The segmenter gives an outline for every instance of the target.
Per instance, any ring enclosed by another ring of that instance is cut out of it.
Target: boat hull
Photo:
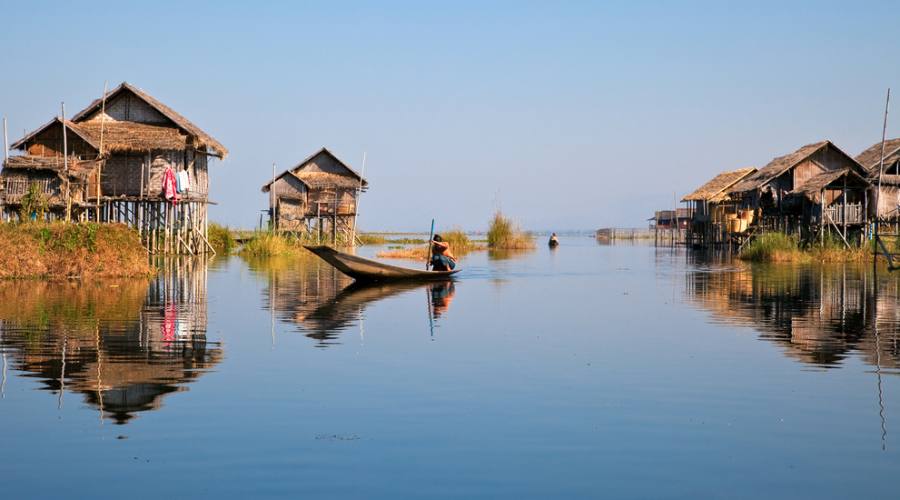
[[[343,273],[358,281],[367,282],[392,281],[422,281],[445,280],[457,273],[459,270],[447,271],[439,271],[417,270],[390,265],[338,251],[328,246],[306,246],[307,249]]]

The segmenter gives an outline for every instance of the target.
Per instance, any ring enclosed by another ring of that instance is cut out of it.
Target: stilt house
[[[849,231],[857,231],[863,228],[867,221],[868,190],[870,186],[866,169],[855,160],[828,140],[804,146],[789,154],[773,159],[770,163],[728,190],[728,194],[738,202],[738,208],[750,213],[749,231],[775,230],[798,235],[802,238],[810,238],[823,234],[825,230],[836,230],[846,238]]]
[[[124,82],[68,120],[55,118],[10,146],[23,154],[8,158],[0,175],[4,185],[5,217],[16,218],[27,192],[37,190],[49,204],[49,217],[126,223],[138,229],[149,250],[160,253],[202,253],[210,250],[206,237],[209,184],[209,158],[224,159],[228,152],[224,146],[184,117],[142,90]],[[169,170],[187,182],[179,183],[178,197],[168,198],[164,192],[164,180]]]
[[[724,241],[724,237],[728,230],[728,216],[737,214],[736,203],[726,191],[734,185],[757,172],[755,167],[748,167],[730,171],[722,172],[683,198],[682,202],[690,203],[693,213],[688,238],[691,243],[700,244],[719,243]]]
[[[879,193],[878,182],[882,166],[881,158],[882,150],[882,143],[880,142],[874,144],[858,155],[855,159],[868,171],[870,181],[872,185],[870,198],[872,198],[869,214],[881,220],[897,221],[900,217],[900,138],[896,138],[884,142],[884,151],[883,174],[881,178]],[[879,203],[876,211],[875,204],[876,195]]]
[[[273,228],[279,231],[301,233],[320,239],[336,242],[340,239],[348,243],[355,232],[355,224],[359,195],[368,188],[368,182],[359,174],[327,149],[323,148],[290,169],[283,172],[262,187],[262,191],[269,194],[269,211]]]

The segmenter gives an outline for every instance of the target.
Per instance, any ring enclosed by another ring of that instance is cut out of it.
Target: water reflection
[[[123,425],[141,412],[160,408],[164,394],[186,390],[187,383],[198,378],[222,359],[222,347],[207,342],[206,275],[204,266],[193,269],[194,264],[182,262],[151,280],[109,280],[91,283],[0,282],[0,349],[3,353],[4,366],[40,381],[41,388],[56,394],[58,407],[63,408],[68,394],[77,393],[104,418]]]
[[[304,335],[317,341],[316,347],[326,347],[339,343],[338,339],[341,333],[362,323],[366,307],[378,301],[416,290],[424,290],[433,333],[434,322],[447,314],[456,291],[454,281],[439,282],[358,284],[318,258],[298,258],[282,259],[276,258],[251,260],[247,263],[253,271],[267,279],[267,285],[263,292],[263,307],[271,311],[273,319],[297,325]]]
[[[867,363],[879,369],[886,368],[896,371],[900,364],[900,283],[897,276],[883,271],[873,272],[871,266],[855,265],[794,266],[784,265],[752,265],[738,261],[719,264],[714,261],[698,260],[688,274],[685,293],[688,300],[712,312],[716,321],[753,327],[759,331],[761,338],[781,345],[787,355],[799,361],[816,367],[831,368],[839,366],[850,356],[857,355]]]

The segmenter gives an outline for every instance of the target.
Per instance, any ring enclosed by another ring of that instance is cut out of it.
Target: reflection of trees
[[[186,389],[185,385],[222,360],[221,348],[206,343],[206,282],[205,269],[192,270],[182,262],[177,268],[168,269],[152,280],[120,280],[89,283],[0,282],[0,345],[9,356],[11,367],[39,379],[44,389],[57,393],[61,405],[66,392],[82,393],[89,404],[97,408],[103,417],[122,423],[129,421],[138,412],[160,408],[162,395]]]
[[[897,278],[884,272],[875,274],[870,267],[850,265],[816,266],[750,265],[739,262],[730,262],[727,268],[712,265],[709,269],[692,271],[688,276],[686,295],[689,300],[712,312],[714,319],[725,323],[749,326],[760,331],[760,337],[783,345],[787,355],[805,363],[828,367],[837,366],[849,355],[856,352],[868,363],[895,368],[900,366],[900,351],[897,344],[900,339],[900,295]],[[880,334],[876,349],[875,326]]]

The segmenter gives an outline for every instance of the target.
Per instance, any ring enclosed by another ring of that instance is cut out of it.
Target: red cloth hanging
[[[164,174],[163,185],[163,192],[164,196],[167,200],[171,200],[174,205],[178,202],[177,184],[176,182],[175,173],[171,167],[168,166]]]

